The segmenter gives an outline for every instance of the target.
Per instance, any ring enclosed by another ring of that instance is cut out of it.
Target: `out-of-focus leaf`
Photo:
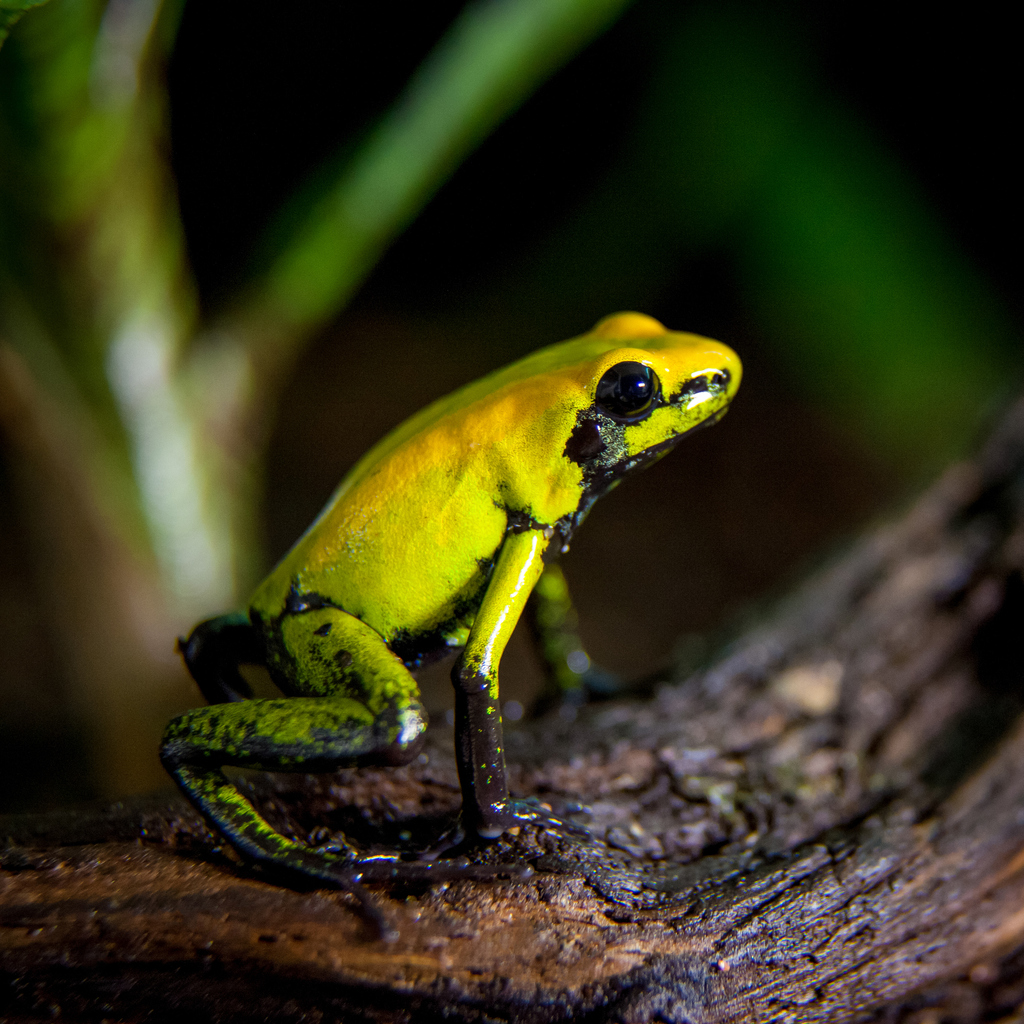
[[[145,559],[155,553],[168,597],[182,607],[219,607],[231,598],[231,551],[223,516],[210,512],[202,457],[174,357],[191,333],[195,306],[171,180],[165,162],[162,64],[180,5],[152,0],[59,0],[21,26],[5,53],[4,103],[0,111],[0,225],[14,244],[0,247],[0,330],[24,359],[44,392],[56,397],[75,424],[68,429],[89,441],[82,460],[113,532]]]
[[[462,159],[547,76],[614,19],[630,0],[477,0],[464,10],[444,39],[417,72],[400,101],[381,122],[331,186],[292,230],[290,241],[252,291],[242,319],[273,324],[297,338],[336,312],[353,292],[397,233],[404,228]]]
[[[684,68],[698,118],[683,110],[686,178],[701,185],[701,201],[683,199],[691,223],[713,224],[738,241],[740,278],[798,386],[897,464],[942,460],[971,440],[980,414],[1008,376],[1008,325],[993,295],[939,223],[917,183],[857,117],[815,83],[793,34],[749,11],[741,16],[709,6],[681,37],[677,66]]]
[[[26,11],[49,1],[47,0],[0,0],[0,47],[3,43],[13,27]]]

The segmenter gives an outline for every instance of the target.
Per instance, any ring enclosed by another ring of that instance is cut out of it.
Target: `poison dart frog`
[[[727,345],[673,330],[640,313],[620,313],[601,320],[589,333],[540,350],[459,390],[420,411],[377,444],[347,474],[321,514],[255,592],[247,611],[203,621],[178,645],[208,704],[172,720],[163,739],[162,762],[189,799],[238,852],[259,863],[343,887],[385,877],[460,877],[474,865],[362,856],[348,844],[316,849],[277,833],[223,773],[223,765],[298,772],[328,771],[344,765],[402,765],[418,754],[427,720],[412,669],[442,652],[462,648],[453,670],[456,754],[463,801],[462,828],[467,835],[495,839],[511,826],[544,818],[537,804],[510,799],[506,779],[497,677],[502,653],[531,591],[568,543],[596,500],[629,474],[663,456],[687,434],[723,416],[741,381],[741,361]],[[238,668],[249,663],[265,666],[283,698],[254,699]]]

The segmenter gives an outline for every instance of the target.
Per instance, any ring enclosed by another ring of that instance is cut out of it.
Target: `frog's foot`
[[[244,851],[248,859],[255,862],[268,876],[282,878],[293,885],[297,882],[304,883],[302,887],[331,887],[350,893],[358,902],[361,915],[379,940],[393,943],[399,936],[399,931],[389,919],[380,902],[362,886],[364,878],[359,861],[321,849],[311,849],[285,839],[284,843],[273,848],[260,843],[249,843]]]
[[[477,833],[483,839],[496,839],[510,828],[527,825],[574,836],[578,838],[590,838],[590,833],[585,829],[563,818],[554,815],[552,807],[535,797],[511,798],[506,801],[500,825],[489,827],[477,827]]]
[[[264,659],[262,641],[245,613],[232,613],[201,622],[192,631],[189,636],[178,638],[177,648],[206,699],[212,704],[235,702],[250,698],[252,694],[251,688],[239,671],[239,664],[261,664]]]
[[[379,902],[363,887],[363,883],[399,883],[427,885],[463,880],[494,881],[505,879],[512,881],[525,881],[533,875],[533,869],[528,865],[498,864],[473,864],[463,857],[430,861],[402,861],[389,856],[366,858],[340,865],[322,875],[325,881],[330,880],[357,898],[365,919],[372,925],[381,941],[394,942],[399,936],[399,931],[388,918]]]

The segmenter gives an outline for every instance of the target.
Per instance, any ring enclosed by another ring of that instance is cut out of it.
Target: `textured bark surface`
[[[479,852],[481,861],[529,861],[537,873],[527,882],[373,888],[400,937],[388,944],[375,937],[350,893],[287,890],[245,871],[181,803],[135,803],[101,812],[6,820],[0,879],[0,1011],[11,1020],[282,1021],[576,1020],[697,1022],[874,1020],[924,1024],[1024,1018],[1024,724],[1024,405],[1017,405],[976,461],[952,468],[900,521],[872,532],[704,669],[660,686],[650,699],[593,706],[571,723],[555,716],[510,732],[507,746],[515,793],[536,795],[592,833],[589,841],[526,827]],[[415,766],[314,778],[251,779],[253,797],[282,829],[319,844],[337,829],[368,845],[426,840],[459,805],[450,734],[440,729]]]

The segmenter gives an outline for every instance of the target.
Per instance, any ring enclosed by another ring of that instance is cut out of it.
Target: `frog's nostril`
[[[707,392],[710,386],[708,377],[703,375],[699,375],[690,378],[685,382],[677,393],[672,396],[672,401],[679,402],[690,398],[695,395]]]

